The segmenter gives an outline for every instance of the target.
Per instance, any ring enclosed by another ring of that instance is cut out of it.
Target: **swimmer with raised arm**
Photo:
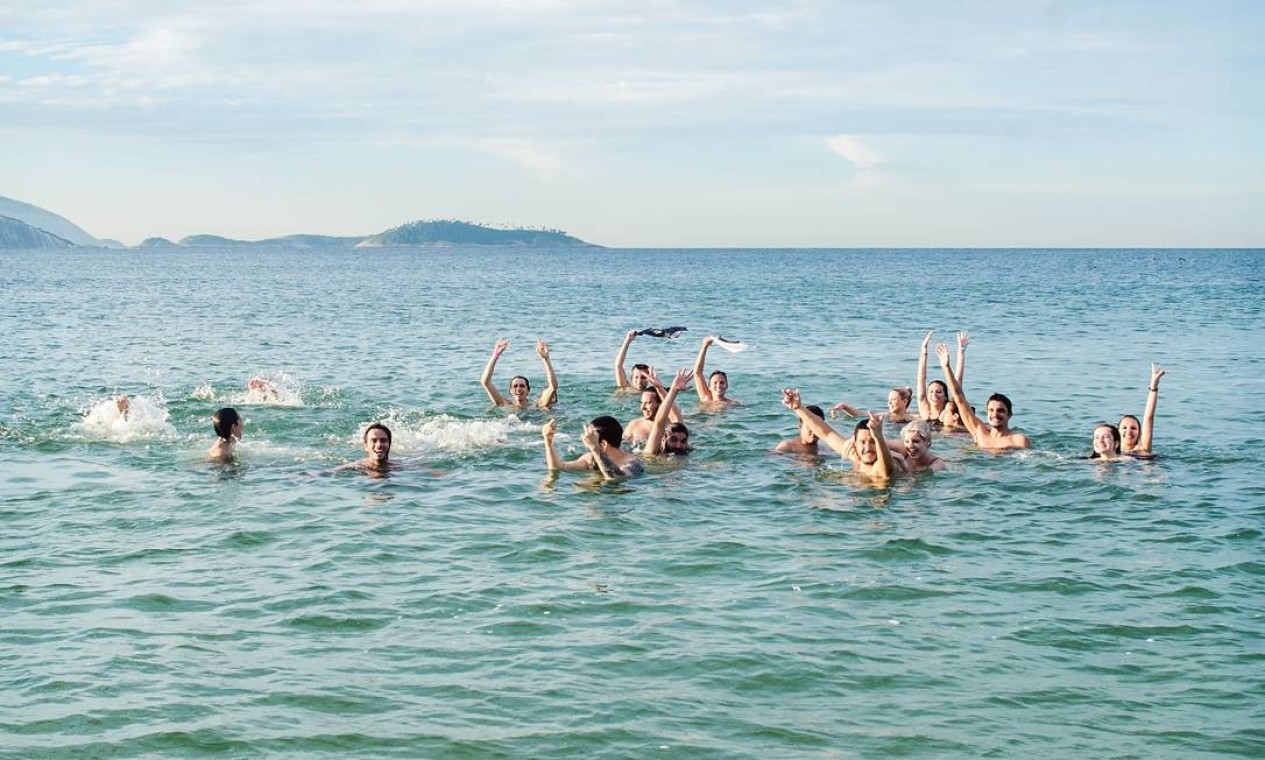
[[[894,423],[905,423],[914,419],[908,410],[912,397],[912,389],[907,387],[894,387],[889,392],[887,401],[888,405],[888,412],[884,417]],[[840,402],[831,408],[831,414],[834,418],[840,410],[851,417],[866,417],[870,412],[860,410],[844,402]]]
[[[882,434],[882,418],[872,413],[856,425],[851,438],[845,438],[824,420],[811,413],[802,405],[799,391],[792,389],[783,389],[783,404],[796,413],[801,422],[810,427],[818,438],[850,462],[854,471],[862,476],[880,483],[887,483],[895,475],[905,471],[903,459],[898,455],[893,454]]]
[[[651,366],[645,376],[648,384],[641,394],[640,405],[642,416],[630,422],[624,426],[623,440],[632,443],[644,442],[650,438],[655,417],[661,407],[667,392]],[[681,416],[679,408],[674,403],[669,406],[669,414],[673,422],[681,423]]]
[[[797,420],[798,432],[797,437],[780,441],[775,447],[775,452],[790,453],[808,456],[815,456],[819,454],[818,437],[811,427],[801,420]],[[805,405],[805,409],[818,418],[824,421],[826,413],[817,405]]]
[[[917,391],[917,406],[922,419],[936,425],[943,423],[942,416],[946,407],[950,402],[947,384],[941,380],[932,380],[929,384],[926,379],[928,351],[933,332],[929,330],[923,339],[919,359],[915,387]],[[965,359],[965,350],[970,341],[969,333],[961,330],[957,336],[958,349],[955,375],[960,384],[964,383]]]
[[[638,330],[628,330],[616,356],[615,365],[616,387],[617,391],[644,391],[650,387],[649,379],[650,367],[644,363],[633,364],[631,377],[627,375],[624,368],[628,350],[632,342],[638,334]]]
[[[567,461],[562,458],[554,444],[558,421],[550,419],[543,425],[541,431],[545,446],[546,462],[549,471],[597,471],[607,480],[633,477],[642,474],[644,467],[637,457],[620,449],[622,434],[622,427],[616,418],[601,415],[584,426],[581,441],[588,451],[576,459]]]
[[[647,456],[665,455],[685,456],[690,453],[689,430],[680,420],[679,415],[669,424],[669,420],[673,418],[672,412],[677,396],[692,380],[692,370],[683,368],[678,371],[657,412],[649,434],[645,450]]]
[[[508,406],[522,409],[532,404],[529,399],[530,385],[526,377],[517,375],[511,379],[509,388],[510,398],[506,398],[491,384],[497,361],[509,345],[508,339],[499,339],[495,345],[491,356],[481,378],[481,385],[495,406],[502,407]],[[557,400],[557,380],[551,362],[548,345],[542,340],[537,339],[536,351],[543,363],[546,376],[547,387],[534,404],[537,408],[546,409],[552,407]]]
[[[951,397],[957,408],[963,424],[978,448],[995,451],[1032,448],[1027,435],[1010,430],[1009,424],[1012,413],[1011,400],[1003,394],[995,393],[989,397],[986,408],[988,423],[981,420],[971,411],[972,407],[965,397],[961,386],[950,367],[949,348],[943,343],[937,345],[936,351]]]
[[[1121,440],[1120,445],[1121,452],[1137,457],[1146,458],[1153,456],[1152,447],[1154,420],[1158,399],[1159,381],[1166,374],[1166,370],[1152,362],[1151,369],[1151,378],[1146,405],[1142,421],[1131,415],[1124,415],[1118,425]]]
[[[236,454],[236,446],[240,441],[242,433],[242,421],[239,414],[234,408],[226,407],[215,412],[212,416],[213,429],[218,439],[207,452],[206,458],[211,461],[225,463],[233,461]]]
[[[726,408],[732,406],[741,405],[739,401],[731,399],[726,396],[729,385],[727,376],[724,372],[717,370],[712,372],[710,376],[704,377],[706,356],[709,348],[716,340],[715,336],[708,335],[703,340],[693,370],[694,384],[700,400],[703,404],[712,408]]]

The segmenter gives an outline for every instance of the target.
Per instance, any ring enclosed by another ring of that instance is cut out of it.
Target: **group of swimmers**
[[[778,443],[775,451],[816,457],[822,442],[850,462],[853,470],[868,480],[884,482],[900,474],[942,470],[946,463],[932,452],[932,431],[966,434],[981,450],[1000,451],[1031,448],[1029,437],[1009,427],[1014,408],[1008,396],[997,392],[987,398],[985,419],[980,419],[961,388],[969,333],[957,334],[956,368],[950,366],[950,348],[941,342],[935,350],[944,378],[927,381],[927,363],[933,332],[928,331],[922,342],[916,377],[917,396],[910,387],[894,387],[888,394],[887,411],[882,415],[841,402],[830,409],[832,419],[841,413],[861,418],[847,437],[830,425],[821,406],[803,404],[798,389],[784,388],[782,403],[798,417],[798,436]],[[740,351],[743,345],[713,336],[704,337],[692,369],[680,369],[666,386],[651,366],[634,363],[631,373],[625,371],[628,350],[639,333],[673,337],[684,329],[628,331],[615,358],[615,383],[617,392],[640,392],[640,416],[624,425],[610,415],[596,417],[583,427],[579,440],[586,452],[568,461],[556,448],[557,420],[549,419],[541,428],[548,471],[594,471],[609,479],[632,477],[645,472],[642,458],[622,445],[640,446],[641,457],[685,457],[692,451],[689,431],[677,402],[680,393],[692,384],[703,410],[719,411],[742,403],[728,396],[729,380],[722,370],[706,373],[707,352],[714,345]],[[1154,364],[1143,418],[1126,415],[1116,424],[1100,422],[1093,427],[1091,459],[1150,458],[1159,382],[1166,371]],[[495,343],[480,382],[495,407],[550,409],[558,400],[558,385],[547,343],[537,339],[535,349],[544,367],[547,387],[533,401],[529,379],[518,374],[511,379],[505,396],[492,383],[498,361],[511,344],[502,338]],[[383,423],[372,423],[361,434],[366,457],[335,469],[360,469],[376,475],[390,470],[391,430]],[[233,407],[224,407],[211,416],[217,440],[207,453],[208,460],[231,462],[242,433],[242,419]],[[883,422],[904,423],[899,438],[890,440],[883,435]],[[263,392],[267,380],[255,377],[247,385],[252,392]],[[127,398],[119,397],[119,412],[127,415]]]

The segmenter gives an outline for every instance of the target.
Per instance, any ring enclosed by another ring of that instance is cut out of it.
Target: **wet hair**
[[[644,363],[638,363],[631,366],[634,372],[639,370],[645,373],[649,373],[650,369],[649,365]]]
[[[727,375],[724,371],[716,370],[709,374],[708,379],[708,383],[710,384],[712,378],[718,375],[724,377],[726,381],[728,380]]]
[[[934,385],[940,385],[947,399],[949,395],[949,391],[947,385],[944,381],[936,379],[938,380],[933,380],[926,384],[928,388]]]
[[[868,431],[869,427],[868,428],[869,423],[868,419],[864,419],[857,423],[854,428],[853,433],[853,438],[855,439],[857,433],[863,430]]]
[[[212,416],[213,430],[220,439],[228,440],[231,436],[233,428],[240,422],[240,415],[234,408],[226,407],[218,410]]]
[[[819,418],[825,420],[825,414],[821,407],[814,405],[808,405],[804,407],[813,414]]]
[[[999,401],[1006,407],[1008,417],[1013,415],[1013,409],[1011,400],[1005,395],[1000,393],[994,393],[986,400],[990,403],[994,401]]]
[[[916,432],[923,436],[930,445],[931,437],[931,427],[926,421],[920,420],[915,420],[910,422],[902,428],[901,434],[903,439],[905,433]]]
[[[1133,420],[1135,424],[1141,425],[1140,420],[1135,416],[1130,414],[1126,414],[1121,417],[1120,422],[1116,426],[1119,430],[1119,426],[1124,423],[1125,420]]]
[[[1095,424],[1093,429],[1095,433],[1100,428],[1106,428],[1110,430],[1118,454],[1121,450],[1122,441],[1120,432],[1118,427],[1107,422],[1103,421]],[[1089,457],[1091,459],[1102,457],[1097,451],[1093,451]]]
[[[524,376],[518,375],[510,378],[510,386],[512,387],[514,381],[521,379],[526,383],[527,387],[527,391],[530,392],[531,388],[529,380]]]
[[[618,420],[610,416],[605,415],[594,418],[590,423],[598,432],[600,441],[606,442],[610,447],[618,449],[621,444],[623,436],[623,426]]]
[[[388,444],[392,444],[392,434],[390,429],[385,425],[381,423],[373,423],[365,429],[362,435],[362,442],[367,442],[369,433],[374,430],[381,430],[385,433],[388,440]]]
[[[685,424],[678,422],[670,425],[667,430],[668,434],[675,433],[679,433],[684,434],[688,439],[689,433],[689,429]]]
[[[907,405],[912,401],[912,388],[906,387],[893,387],[891,390],[896,392],[903,402]]]

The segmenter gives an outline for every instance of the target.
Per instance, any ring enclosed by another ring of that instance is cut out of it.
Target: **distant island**
[[[160,237],[147,238],[134,248],[145,249],[169,248],[220,249],[236,247],[302,249],[417,247],[497,246],[504,247],[599,247],[556,229],[492,226],[457,220],[416,220],[370,236],[332,236],[313,234],[295,234],[260,240],[241,240],[210,234],[189,235],[176,242]],[[0,196],[0,249],[35,249],[83,247],[112,248],[127,247],[117,241],[95,238],[66,219],[36,206]]]

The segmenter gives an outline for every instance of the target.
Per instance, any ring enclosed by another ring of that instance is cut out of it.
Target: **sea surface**
[[[810,758],[1265,757],[1265,252],[1216,250],[551,250],[457,249],[295,251],[191,250],[0,252],[0,757]],[[834,455],[816,461],[770,453],[796,426],[778,391],[798,386],[807,403],[883,408],[890,385],[913,385],[919,344],[926,329],[950,344],[957,330],[970,330],[965,389],[977,406],[994,390],[1008,394],[1033,451],[990,456],[949,435],[933,444],[950,469],[876,488],[855,479]],[[745,354],[712,349],[707,367],[726,370],[739,408],[712,414],[683,399],[696,450],[688,463],[653,464],[645,477],[612,485],[578,473],[547,478],[539,429],[551,413],[493,410],[477,381],[497,337],[511,340],[495,382],[520,372],[544,387],[534,339],[549,340],[560,382],[559,446],[575,457],[582,423],[601,413],[634,420],[638,397],[613,393],[613,357],[627,329],[687,325],[678,340],[636,339],[628,357],[669,374],[690,363],[708,333],[748,342]],[[1164,365],[1152,461],[1086,462],[1094,422],[1143,412],[1151,361]],[[377,419],[394,429],[393,457],[408,466],[381,480],[333,468],[361,457],[358,432]],[[229,404],[244,414],[244,441],[237,465],[207,464],[211,412]],[[279,386],[277,400],[246,392],[256,375]],[[118,394],[133,397],[127,421],[109,407]]]

